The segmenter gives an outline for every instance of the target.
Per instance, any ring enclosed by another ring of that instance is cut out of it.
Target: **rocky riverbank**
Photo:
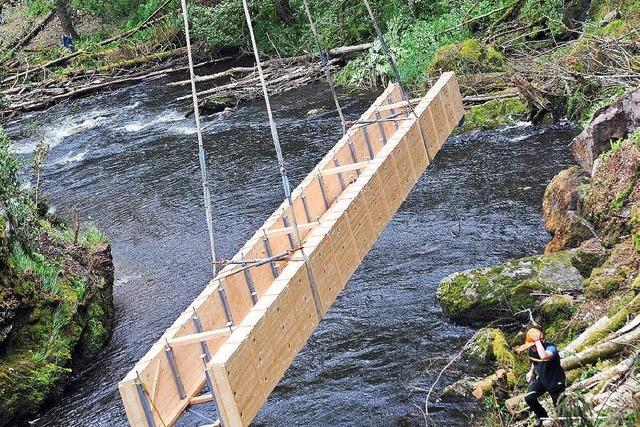
[[[87,362],[97,356],[108,340],[113,322],[114,312],[112,293],[113,281],[113,265],[109,243],[96,228],[81,225],[78,218],[70,228],[60,217],[50,213],[45,201],[37,198],[37,191],[21,189],[22,183],[18,178],[18,164],[9,153],[7,137],[0,135],[0,425],[14,425],[24,423],[44,405],[60,396],[72,374]]]
[[[526,388],[525,373],[529,367],[528,358],[516,356],[511,350],[523,341],[523,330],[535,323],[545,328],[549,340],[557,344],[563,357],[563,366],[568,372],[569,388],[564,401],[557,409],[560,416],[576,416],[593,421],[598,416],[606,418],[606,425],[637,425],[640,408],[640,361],[636,345],[640,342],[640,162],[640,89],[597,111],[592,121],[570,145],[578,165],[560,172],[548,185],[542,205],[546,228],[552,236],[544,254],[512,261],[506,264],[456,273],[441,280],[437,295],[445,313],[458,322],[483,326],[465,348],[463,356],[469,360],[497,371],[485,378],[465,378],[447,388],[442,397],[452,399],[473,396],[482,398],[491,411],[484,421],[486,425],[527,424],[528,412],[524,410],[522,393]]]

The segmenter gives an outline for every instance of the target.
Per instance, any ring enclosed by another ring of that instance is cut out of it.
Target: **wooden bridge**
[[[118,385],[130,424],[135,427],[172,426],[191,404],[210,402],[216,408],[220,424],[229,427],[249,425],[335,300],[463,115],[463,105],[455,75],[446,72],[423,98],[403,102],[402,87],[391,84],[291,194],[301,237],[300,246],[295,241],[290,206],[286,200],[220,272]],[[308,258],[307,264],[301,255],[301,247]],[[209,391],[202,395],[205,384]]]

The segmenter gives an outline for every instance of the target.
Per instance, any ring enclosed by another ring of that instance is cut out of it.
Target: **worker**
[[[561,359],[557,347],[552,343],[546,341],[543,331],[538,327],[534,327],[527,331],[524,344],[516,349],[519,354],[528,349],[531,364],[531,368],[526,375],[529,386],[524,400],[536,416],[534,426],[538,427],[541,426],[552,425],[547,412],[538,400],[547,391],[552,399],[554,405],[557,405],[559,396],[563,393],[566,387],[565,383],[566,377],[564,370],[561,365]]]
[[[71,51],[74,51],[75,49],[73,37],[71,34],[63,34],[61,38],[61,43],[62,47]]]

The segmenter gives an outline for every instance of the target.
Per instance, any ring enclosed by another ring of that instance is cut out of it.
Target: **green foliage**
[[[474,39],[466,39],[459,43],[453,44],[448,44],[440,48],[433,57],[430,64],[430,73],[436,75],[446,71],[454,71],[460,73],[485,72],[501,71],[504,69],[505,61],[503,56],[491,46],[484,45]]]
[[[4,207],[13,234],[21,241],[26,242],[30,240],[34,235],[36,231],[35,222],[35,205],[32,199],[24,192],[19,189],[21,184],[18,178],[19,162],[15,159],[10,151],[10,141],[4,132],[0,128],[0,209]]]
[[[507,125],[511,125],[523,120],[528,116],[530,109],[526,102],[518,98],[505,98],[492,100],[480,105],[472,106],[470,110],[466,113],[463,128],[466,132],[473,129],[489,129]]]
[[[568,391],[564,392],[559,398],[556,410],[560,417],[566,417],[570,422],[570,426],[594,427],[591,407],[585,398],[582,389],[574,392]]]
[[[26,0],[27,10],[27,14],[34,16],[40,16],[44,15],[50,11],[53,6],[53,2],[50,0]]]
[[[93,225],[89,225],[80,232],[78,237],[78,241],[80,245],[89,250],[93,250],[107,243],[107,238],[98,228]]]
[[[78,302],[84,301],[89,287],[88,281],[86,277],[73,277],[71,281],[72,286],[76,295]]]
[[[60,293],[59,279],[60,273],[60,269],[49,261],[42,255],[36,252],[29,254],[25,252],[20,244],[16,242],[13,244],[12,251],[9,257],[9,265],[17,271],[24,273],[28,275],[33,275],[39,279],[43,291],[56,295]]]

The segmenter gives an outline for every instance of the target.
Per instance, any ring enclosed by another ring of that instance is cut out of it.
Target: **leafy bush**
[[[96,227],[91,224],[83,229],[80,233],[78,237],[78,241],[80,245],[89,250],[95,249],[102,245],[107,243],[107,239],[105,235]]]
[[[485,45],[474,39],[465,39],[461,43],[445,45],[436,52],[431,61],[430,68],[430,74],[438,74],[445,71],[455,71],[460,73],[501,71],[504,69],[505,61],[502,54],[489,45]]]

